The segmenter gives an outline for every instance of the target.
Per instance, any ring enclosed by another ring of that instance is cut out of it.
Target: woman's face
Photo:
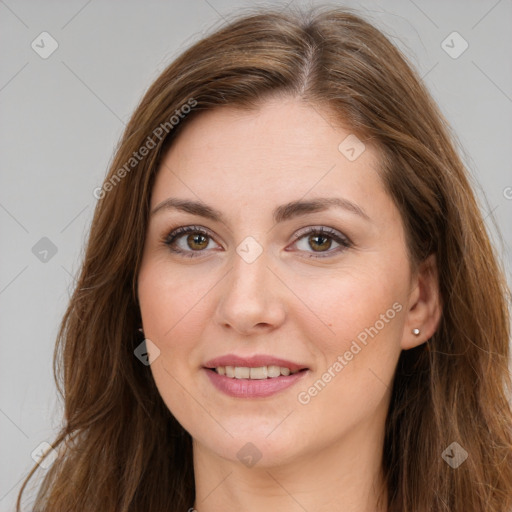
[[[152,193],[150,218],[138,284],[138,291],[144,331],[152,358],[151,370],[161,396],[172,413],[194,439],[196,450],[247,464],[251,457],[261,465],[284,463],[344,443],[374,439],[380,445],[394,371],[401,349],[412,343],[407,317],[414,301],[414,283],[407,256],[404,232],[399,212],[385,190],[378,173],[378,153],[366,143],[366,149],[350,132],[329,124],[323,111],[292,98],[265,102],[258,111],[249,113],[227,108],[206,112],[187,125],[163,160]]]

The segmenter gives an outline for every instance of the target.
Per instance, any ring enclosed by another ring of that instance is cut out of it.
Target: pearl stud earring
[[[415,336],[419,336],[420,332],[421,332],[420,329],[416,328],[414,328],[413,330],[412,328],[412,332]]]

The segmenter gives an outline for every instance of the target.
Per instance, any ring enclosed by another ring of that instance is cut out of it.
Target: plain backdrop
[[[101,184],[123,128],[145,90],[173,58],[205,34],[225,24],[224,17],[248,6],[269,4],[231,0],[143,1],[86,0],[56,1],[0,0],[0,134],[0,217],[1,239],[0,295],[1,320],[0,395],[0,511],[12,511],[21,480],[34,463],[30,455],[44,441],[51,442],[61,423],[61,409],[52,375],[52,357],[58,326],[71,292],[96,202],[92,191]],[[462,156],[473,177],[485,219],[511,282],[512,202],[512,30],[512,0],[481,0],[435,1],[389,0],[329,3],[353,7],[386,33],[406,54],[417,69],[459,138]],[[287,2],[272,2],[277,5],[287,8]],[[294,5],[311,5],[297,0]]]

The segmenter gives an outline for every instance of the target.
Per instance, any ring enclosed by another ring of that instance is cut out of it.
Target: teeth
[[[262,367],[254,368],[250,368],[250,379],[266,379],[268,375],[268,371],[266,366]]]
[[[279,377],[281,373],[281,370],[279,366],[268,366],[267,369],[268,377]]]
[[[292,372],[289,368],[270,365],[271,366],[253,367],[246,367],[220,366],[215,368],[215,371],[220,375],[224,375],[230,378],[261,380],[269,378],[275,378],[281,376],[286,376],[297,373],[298,370]]]
[[[250,368],[246,367],[236,367],[234,368],[235,378],[240,379],[248,379],[250,376]]]

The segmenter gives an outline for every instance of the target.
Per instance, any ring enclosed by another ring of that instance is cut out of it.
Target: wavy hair
[[[67,512],[74,510],[106,512],[152,512],[188,510],[195,498],[191,438],[167,409],[157,390],[149,368],[134,357],[141,321],[137,298],[137,281],[148,220],[149,199],[158,165],[182,127],[202,112],[226,105],[248,110],[255,109],[269,96],[294,96],[321,108],[363,140],[371,140],[379,152],[381,177],[403,220],[410,262],[414,267],[431,254],[436,255],[443,312],[438,330],[428,342],[400,354],[386,423],[382,467],[388,491],[387,510],[401,512],[510,512],[512,508],[512,413],[507,397],[512,392],[509,365],[509,294],[502,269],[492,247],[467,172],[459,156],[455,136],[415,70],[382,32],[352,10],[322,6],[306,11],[259,10],[243,13],[187,49],[163,71],[145,94],[126,127],[98,200],[78,280],[59,330],[54,357],[55,379],[64,403],[64,423],[52,445],[60,454],[43,478],[32,509],[36,512]],[[470,454],[456,470],[443,460],[442,453],[455,441]],[[195,106],[175,124],[168,121],[193,99]],[[153,146],[142,159],[130,159],[151,139]],[[17,508],[20,512],[23,490],[38,468],[37,464],[27,477],[18,495]]]

